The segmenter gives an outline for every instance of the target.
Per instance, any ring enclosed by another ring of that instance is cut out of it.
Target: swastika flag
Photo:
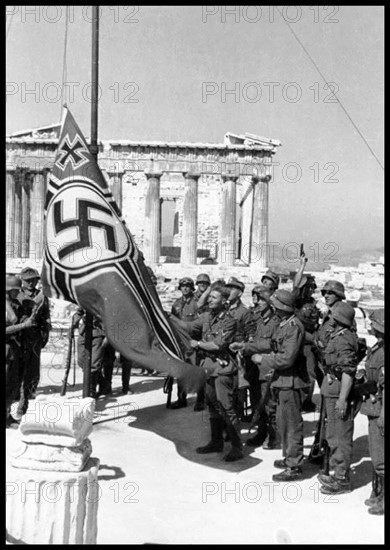
[[[97,163],[91,154],[85,139],[69,110],[64,108],[63,122],[54,164],[49,178],[45,207],[45,223],[46,229],[42,275],[43,290],[47,296],[64,299],[78,304],[86,310],[102,319],[108,339],[112,346],[127,358],[144,367],[151,368],[179,379],[188,391],[198,389],[204,382],[204,371],[183,361],[183,344],[165,314],[144,262],[143,257],[124,221]]]

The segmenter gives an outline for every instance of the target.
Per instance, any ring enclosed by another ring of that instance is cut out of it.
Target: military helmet
[[[19,277],[15,276],[7,276],[6,279],[6,289],[7,291],[15,289],[16,290],[20,290],[21,288],[21,281]]]
[[[384,309],[378,309],[371,313],[370,317],[371,325],[372,327],[381,333],[384,334]]]
[[[252,295],[257,295],[259,299],[260,298],[267,302],[270,306],[272,305],[271,296],[272,296],[272,292],[263,286],[261,285],[256,285],[252,291]]]
[[[278,275],[270,270],[269,270],[262,276],[261,281],[262,283],[265,278],[266,278],[270,279],[274,284],[278,289],[279,285],[280,279]]]
[[[346,302],[340,302],[337,306],[333,308],[332,312],[332,316],[334,320],[343,325],[345,325],[350,328],[352,327],[355,316],[355,310],[351,305]]]
[[[293,294],[289,291],[283,289],[279,289],[274,292],[271,297],[271,301],[275,308],[281,310],[293,313],[295,304],[295,298]]]
[[[337,296],[342,299],[345,299],[345,292],[344,285],[340,282],[336,280],[330,280],[325,283],[325,284],[322,290],[321,291],[322,295],[324,295],[325,291],[329,290],[331,291]]]
[[[196,284],[201,283],[207,283],[209,286],[211,283],[211,281],[209,275],[205,273],[201,273],[203,274],[199,274],[196,279]]]
[[[179,282],[178,288],[180,289],[182,286],[186,285],[190,286],[192,290],[195,290],[195,287],[193,279],[189,277],[184,277],[180,279]]]
[[[37,270],[33,268],[29,267],[25,267],[20,273],[20,275],[19,275],[22,280],[35,279],[35,278],[40,279],[40,276]]]
[[[244,293],[245,287],[244,283],[240,281],[235,277],[230,277],[227,282],[225,287],[229,287],[236,288]]]

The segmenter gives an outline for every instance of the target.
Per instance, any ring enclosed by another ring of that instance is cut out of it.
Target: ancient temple
[[[185,266],[193,266],[205,261],[229,267],[239,260],[241,265],[255,265],[259,270],[266,267],[266,248],[268,241],[268,198],[273,156],[280,145],[279,141],[248,134],[238,136],[227,132],[222,143],[152,142],[139,142],[127,140],[100,141],[98,162],[128,226],[149,265],[173,261]],[[44,205],[47,182],[55,156],[60,126],[54,125],[9,135],[6,140],[6,258],[24,258],[39,261],[42,257],[44,230]]]

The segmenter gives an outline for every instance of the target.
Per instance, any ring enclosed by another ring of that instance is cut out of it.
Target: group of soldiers
[[[6,427],[16,426],[27,411],[30,400],[35,398],[40,376],[40,361],[41,351],[47,344],[51,328],[50,315],[50,307],[48,299],[37,287],[40,279],[39,273],[34,268],[26,267],[20,272],[19,276],[6,276]],[[16,410],[11,412],[11,405],[17,401]]]
[[[186,360],[204,369],[206,376],[205,386],[198,391],[194,411],[208,409],[211,435],[207,444],[196,449],[199,454],[223,452],[226,441],[230,441],[230,450],[222,459],[231,462],[243,459],[243,441],[240,426],[248,399],[257,433],[245,441],[246,446],[282,450],[282,458],[274,461],[274,467],[282,470],[272,476],[274,481],[298,481],[303,479],[303,413],[317,410],[312,398],[316,382],[320,389],[322,419],[326,417],[326,441],[329,452],[329,469],[320,469],[318,476],[323,494],[336,495],[351,491],[350,468],[352,459],[354,419],[358,411],[368,416],[369,449],[373,467],[372,495],[366,501],[370,514],[384,514],[384,309],[371,313],[371,332],[378,340],[365,356],[365,369],[358,368],[366,352],[356,330],[354,307],[345,300],[344,284],[334,280],[327,281],[321,290],[326,305],[322,312],[313,295],[317,288],[314,277],[303,273],[307,259],[302,255],[301,264],[294,279],[292,291],[279,288],[279,276],[269,269],[252,291],[253,307],[247,308],[241,300],[246,285],[236,277],[212,282],[206,273],[199,274],[195,282],[188,276],[179,281],[180,298],[175,301],[168,316],[188,334]],[[34,268],[25,268],[18,277],[6,277],[7,424],[18,421],[27,410],[28,400],[34,397],[39,380],[40,351],[46,344],[51,326],[48,299],[36,288],[40,277]],[[91,357],[91,396],[110,394],[114,358],[119,353],[108,343],[101,320],[94,318]],[[79,327],[78,355],[79,364],[83,369],[85,312],[80,307],[72,319],[73,327]],[[125,357],[119,357],[122,368],[122,391],[128,393],[131,364]],[[179,382],[177,401],[169,408],[178,409],[187,406],[187,395]],[[18,400],[17,413],[10,414],[10,405]]]
[[[344,285],[336,280],[328,280],[321,290],[324,301],[321,308],[313,296],[317,288],[314,277],[303,272],[307,259],[303,254],[291,291],[279,289],[279,276],[269,270],[252,290],[253,307],[248,308],[240,301],[246,285],[235,277],[211,283],[207,274],[200,274],[195,282],[189,277],[182,278],[178,285],[183,295],[173,304],[171,313],[191,336],[190,345],[194,352],[193,361],[205,370],[207,379],[204,390],[198,392],[194,410],[204,409],[204,395],[209,414],[211,438],[207,444],[196,449],[199,454],[222,452],[226,441],[230,441],[232,449],[222,458],[229,462],[244,458],[240,421],[242,417],[244,394],[249,392],[253,423],[257,426],[257,434],[246,441],[246,445],[266,449],[281,449],[283,458],[275,461],[273,465],[283,471],[272,476],[274,481],[297,481],[303,478],[303,412],[316,411],[316,406],[312,399],[316,382],[320,388],[322,420],[326,418],[326,442],[328,449],[328,468],[321,468],[318,475],[323,495],[336,495],[351,492],[350,468],[352,459],[354,419],[358,412],[368,416],[369,447],[373,468],[372,494],[366,502],[370,514],[379,515],[384,514],[384,309],[376,310],[370,316],[370,332],[378,340],[368,352],[363,339],[358,337],[355,320],[355,303],[346,301]],[[179,383],[178,400],[170,408],[187,407],[187,398]]]

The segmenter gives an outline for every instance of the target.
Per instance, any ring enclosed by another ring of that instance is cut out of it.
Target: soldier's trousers
[[[228,375],[219,375],[216,377],[210,377],[206,382],[206,403],[209,410],[210,418],[222,418],[230,425],[238,425],[238,418],[236,409],[238,385],[238,374],[230,374]]]
[[[259,404],[260,400],[265,400],[262,410],[257,423],[258,427],[258,433],[268,432],[271,429],[275,436],[277,431],[276,419],[277,403],[273,398],[272,393],[268,391],[268,396],[267,393],[267,389],[268,381],[263,379],[261,380],[251,380],[250,391],[252,410],[255,410]]]
[[[349,477],[350,464],[352,459],[354,422],[353,411],[349,404],[348,406],[345,418],[341,419],[336,412],[335,405],[338,397],[325,397],[326,419],[327,417],[326,430],[326,439],[330,448],[330,455],[329,464],[330,470],[334,470],[335,477],[339,479],[344,479]]]
[[[276,420],[279,433],[281,438],[282,450],[285,461],[288,467],[300,467],[304,461],[303,448],[303,420],[301,412],[302,398],[303,394],[302,390],[293,388],[283,389],[276,389],[277,399],[277,403]]]
[[[19,375],[20,385],[20,397],[18,407],[18,414],[25,414],[28,407],[28,400],[34,397],[39,383],[40,375],[40,363],[41,347],[39,342],[25,342],[23,346],[20,361]]]
[[[92,337],[91,360],[91,373],[97,371],[101,372],[104,362],[105,353],[105,349],[103,345],[104,336],[96,336]],[[84,359],[85,349],[85,339],[84,335],[80,335],[77,342],[78,362],[79,367],[82,369],[84,368],[85,358]]]
[[[377,424],[378,417],[374,417],[368,416],[369,425],[368,429],[369,449],[370,455],[372,462],[373,467],[376,473],[381,476],[385,476],[384,449],[384,436],[381,434]]]

